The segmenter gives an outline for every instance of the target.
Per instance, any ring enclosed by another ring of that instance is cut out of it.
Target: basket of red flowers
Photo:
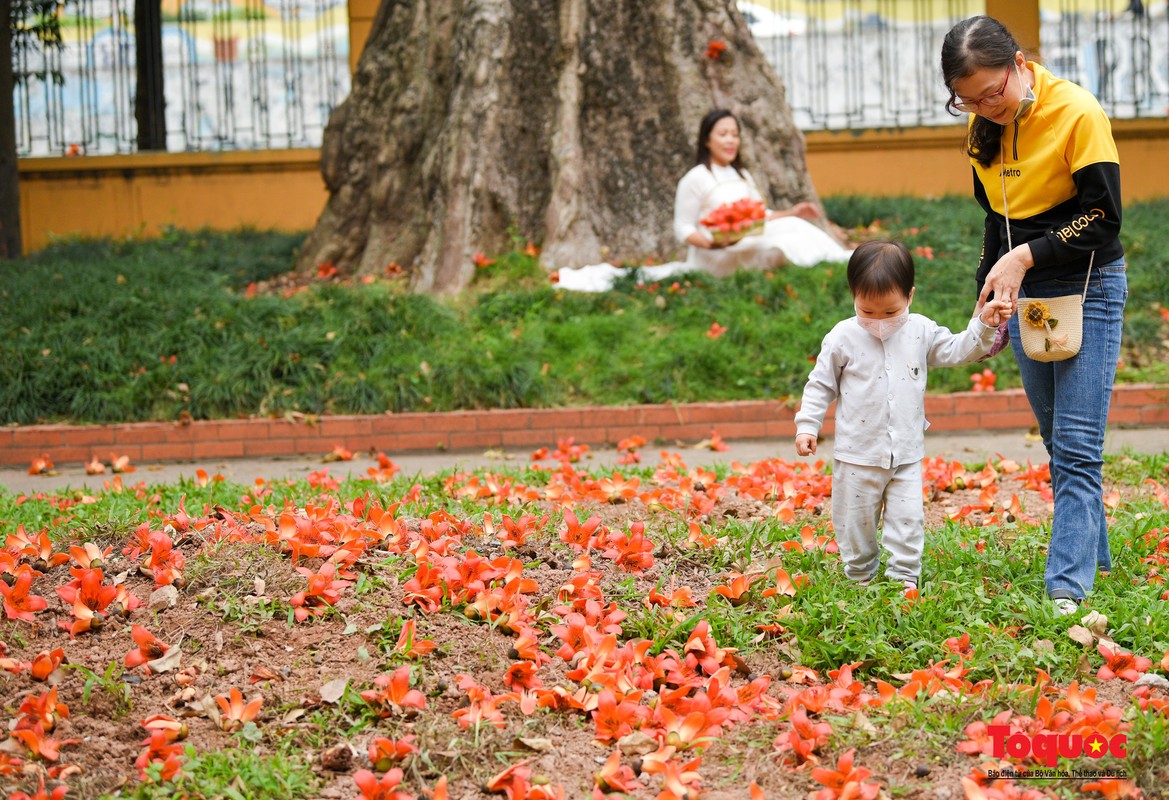
[[[763,201],[745,198],[718,207],[701,219],[700,224],[710,232],[716,244],[731,245],[750,235],[755,235],[762,232],[766,217],[766,208]]]

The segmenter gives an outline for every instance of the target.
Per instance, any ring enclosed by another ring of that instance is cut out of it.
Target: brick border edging
[[[45,452],[58,464],[126,455],[133,463],[325,454],[339,444],[356,452],[374,449],[384,453],[554,446],[557,438],[570,436],[595,447],[635,435],[653,440],[700,440],[715,430],[726,440],[794,437],[794,409],[779,401],[739,401],[733,402],[541,409],[519,409],[322,417],[312,421],[259,418],[254,419],[197,421],[184,425],[173,423],[134,423],[110,425],[50,425],[0,428],[0,465],[24,466]],[[1021,388],[990,393],[969,392],[927,396],[926,410],[932,431],[995,430],[1029,428],[1035,421]],[[1109,424],[1125,426],[1169,426],[1169,385],[1131,384],[1114,388]],[[823,432],[830,435],[834,429],[829,417]]]

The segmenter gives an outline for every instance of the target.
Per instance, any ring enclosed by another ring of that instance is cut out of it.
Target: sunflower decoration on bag
[[[1053,332],[1060,320],[1051,316],[1051,312],[1047,304],[1038,300],[1032,300],[1026,306],[1023,313],[1023,320],[1033,328],[1045,330],[1046,334],[1044,345],[1045,351],[1050,351],[1054,348],[1066,348],[1068,343],[1068,336],[1055,336]]]

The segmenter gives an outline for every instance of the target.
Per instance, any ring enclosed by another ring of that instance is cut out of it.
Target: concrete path
[[[124,482],[168,483],[183,477],[193,478],[198,468],[238,483],[251,484],[258,477],[268,480],[305,478],[309,473],[327,468],[331,477],[361,476],[376,462],[362,453],[349,462],[325,463],[322,457],[293,457],[154,464],[137,464],[137,471],[123,475]],[[967,464],[980,464],[998,455],[1024,463],[1045,463],[1048,459],[1041,442],[1024,430],[926,434],[927,456],[940,456]],[[658,464],[660,449],[679,453],[690,467],[737,461],[745,463],[776,457],[789,461],[799,460],[795,453],[793,440],[729,440],[729,450],[717,452],[682,442],[642,448],[643,465]],[[499,469],[518,468],[529,462],[532,450],[496,452],[387,453],[406,475],[425,475],[448,470]],[[28,475],[26,470],[0,469],[0,490],[21,494],[85,487],[100,489],[111,474],[87,476],[80,464],[63,465],[57,475]],[[1110,428],[1106,436],[1105,453],[1116,455],[1131,452],[1160,455],[1169,451],[1169,428]],[[612,449],[592,451],[581,463],[590,468],[615,466],[618,454]],[[831,459],[832,439],[821,442],[814,460]]]

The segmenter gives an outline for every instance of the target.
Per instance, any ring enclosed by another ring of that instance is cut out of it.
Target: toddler
[[[998,327],[1013,311],[1009,302],[994,300],[982,306],[963,332],[956,334],[921,315],[908,313],[914,292],[914,265],[910,252],[900,243],[873,241],[861,244],[852,254],[847,267],[847,278],[857,315],[838,323],[823,339],[821,350],[806,384],[796,421],[796,450],[801,457],[813,454],[828,405],[836,400],[833,464],[832,519],[847,578],[867,585],[876,575],[880,558],[876,529],[883,513],[883,546],[890,552],[885,575],[912,590],[919,583],[924,542],[924,515],[921,464],[924,454],[926,376],[929,367],[973,363],[990,350]]]

